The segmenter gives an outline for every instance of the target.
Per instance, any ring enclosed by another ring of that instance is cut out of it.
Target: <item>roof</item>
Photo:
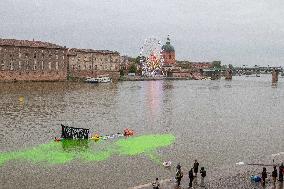
[[[82,49],[73,48],[69,49],[70,54],[72,55],[72,54],[77,52],[92,53],[107,54],[118,54],[119,56],[119,52],[115,51],[106,50],[102,50],[86,49]]]
[[[20,40],[14,39],[1,39],[0,37],[0,46],[8,46],[23,47],[40,48],[52,48],[61,49],[66,48],[52,43],[39,41]]]
[[[170,39],[168,36],[166,44],[162,46],[162,51],[165,52],[175,52],[175,51],[174,47],[170,44]]]

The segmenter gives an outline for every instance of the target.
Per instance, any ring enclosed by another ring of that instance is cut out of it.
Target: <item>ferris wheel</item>
[[[146,38],[143,45],[140,49],[140,64],[142,68],[142,75],[144,76],[148,76],[163,75],[161,67],[162,67],[164,61],[161,52],[162,52],[161,47],[161,41],[156,38]]]

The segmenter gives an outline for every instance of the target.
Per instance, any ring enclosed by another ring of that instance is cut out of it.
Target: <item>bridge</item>
[[[278,66],[272,67],[266,67],[256,66],[250,67],[244,66],[242,67],[236,67],[234,68],[234,72],[238,74],[245,74],[249,75],[249,74],[266,73],[272,73],[273,70],[280,72],[284,72],[283,67],[280,66],[276,67]]]

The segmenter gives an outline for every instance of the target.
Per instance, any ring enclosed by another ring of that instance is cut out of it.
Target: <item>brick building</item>
[[[175,56],[175,51],[174,47],[170,44],[170,39],[168,35],[166,44],[162,46],[162,51],[161,53],[164,60],[163,64],[167,66],[168,65],[174,65],[176,63]]]
[[[117,80],[119,78],[120,74],[119,70],[120,68],[120,60],[121,62],[120,54],[117,52],[106,50],[81,49],[77,49],[73,48],[68,50],[68,54],[69,66],[68,72],[69,76],[73,78],[77,78],[96,77],[100,75],[109,75],[113,80]]]
[[[68,59],[67,58],[67,48],[54,44],[45,42],[37,41],[20,40],[10,39],[0,39],[0,81],[61,81],[66,80]]]

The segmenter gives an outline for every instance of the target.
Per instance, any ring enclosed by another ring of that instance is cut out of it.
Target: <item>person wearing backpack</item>
[[[200,173],[201,175],[201,181],[200,185],[201,187],[205,187],[204,180],[206,176],[206,169],[205,171],[204,167],[201,167]]]
[[[180,183],[183,176],[183,173],[180,168],[176,173],[176,176],[177,186],[180,186]]]

